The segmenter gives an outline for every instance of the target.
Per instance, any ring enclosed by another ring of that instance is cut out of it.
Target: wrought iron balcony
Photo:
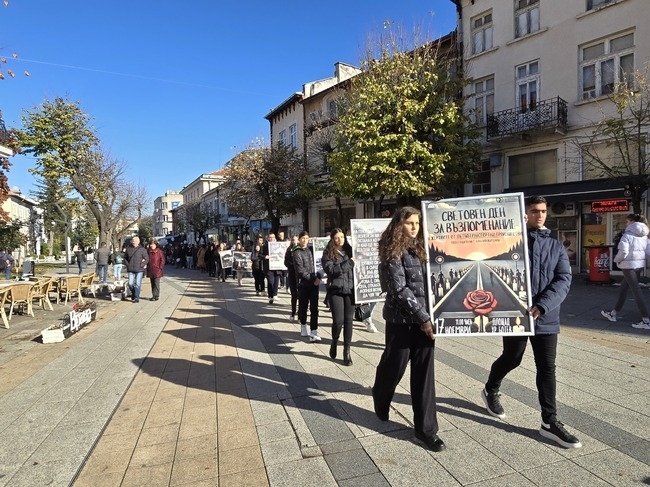
[[[501,111],[487,117],[487,140],[518,135],[558,131],[564,132],[567,127],[567,102],[559,97],[537,102],[527,109],[515,108]]]

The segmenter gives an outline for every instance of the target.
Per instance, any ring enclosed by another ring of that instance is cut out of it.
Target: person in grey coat
[[[579,440],[569,432],[557,418],[556,395],[556,361],[558,338],[560,330],[560,306],[568,294],[572,277],[568,254],[560,241],[552,237],[549,230],[544,226],[547,215],[547,200],[540,196],[530,196],[525,199],[529,268],[532,306],[527,311],[535,321],[534,336],[503,336],[503,354],[492,364],[489,376],[481,395],[489,414],[502,419],[506,417],[499,398],[499,390],[502,382],[506,375],[521,364],[528,340],[530,340],[535,359],[536,369],[536,382],[542,418],[540,434],[566,448],[578,448],[582,446]]]
[[[110,250],[107,246],[106,242],[101,242],[99,248],[95,253],[95,257],[97,265],[98,277],[99,281],[103,284],[107,283],[108,272],[109,258],[111,254]]]

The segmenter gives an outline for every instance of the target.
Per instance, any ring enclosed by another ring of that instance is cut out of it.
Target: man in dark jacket
[[[134,303],[139,303],[140,291],[143,277],[146,267],[149,262],[148,254],[145,248],[140,246],[140,241],[139,237],[132,237],[131,246],[126,248],[124,253],[128,275],[128,280],[131,293],[131,298]]]
[[[481,395],[490,415],[503,419],[506,415],[500,403],[498,392],[502,381],[509,372],[520,365],[529,337],[536,362],[538,396],[541,407],[542,419],[540,434],[566,448],[578,448],[582,446],[579,440],[565,429],[563,424],[557,419],[555,362],[557,351],[558,335],[560,331],[560,306],[568,294],[571,282],[571,268],[566,250],[560,242],[550,236],[550,230],[544,226],[547,215],[547,200],[540,196],[530,196],[525,200],[529,266],[532,300],[532,306],[528,311],[535,321],[535,335],[530,337],[524,336],[503,336],[503,353],[492,365],[488,380]]]

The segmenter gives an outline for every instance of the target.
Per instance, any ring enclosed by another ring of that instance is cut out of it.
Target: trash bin
[[[610,250],[611,246],[589,246],[588,248],[589,262],[589,281],[602,283],[603,282],[610,282],[610,265],[611,261],[610,254]]]
[[[31,276],[35,275],[35,261],[31,260],[24,260],[22,266],[22,275],[25,276]]]

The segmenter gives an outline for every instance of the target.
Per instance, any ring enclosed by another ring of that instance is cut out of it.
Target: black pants
[[[264,272],[260,269],[253,269],[252,271],[254,279],[256,292],[264,292],[265,290],[265,276]]]
[[[418,325],[406,325],[387,322],[385,332],[386,346],[377,367],[375,381],[372,391],[376,410],[387,416],[396,388],[403,376],[409,360],[411,364],[410,386],[415,430],[426,435],[434,435],[439,431],[436,406],[434,353],[434,342],[423,333]]]
[[[538,391],[538,397],[541,408],[543,422],[549,424],[557,420],[556,397],[556,371],[557,335],[518,336],[509,336],[503,337],[503,353],[492,365],[488,380],[485,386],[487,393],[498,393],[502,381],[509,372],[520,365],[529,338],[533,350],[536,367],[536,383]]]
[[[279,279],[276,271],[266,271],[267,285],[267,293],[269,299],[273,298],[277,295],[278,291]]]
[[[291,296],[291,315],[297,315],[298,291],[296,278],[294,272],[288,271],[287,276],[287,284],[290,290]]]
[[[298,287],[298,318],[301,325],[307,323],[307,308],[309,305],[310,317],[310,330],[318,330],[318,312],[319,286],[313,285],[309,287]]]
[[[353,323],[355,308],[353,301],[353,296],[349,294],[344,295],[334,294],[330,293],[329,297],[330,309],[332,316],[332,340],[338,340],[343,329],[343,335],[344,345],[350,346],[353,330]]]
[[[151,283],[152,295],[153,298],[159,298],[160,294],[160,278],[150,278]]]

